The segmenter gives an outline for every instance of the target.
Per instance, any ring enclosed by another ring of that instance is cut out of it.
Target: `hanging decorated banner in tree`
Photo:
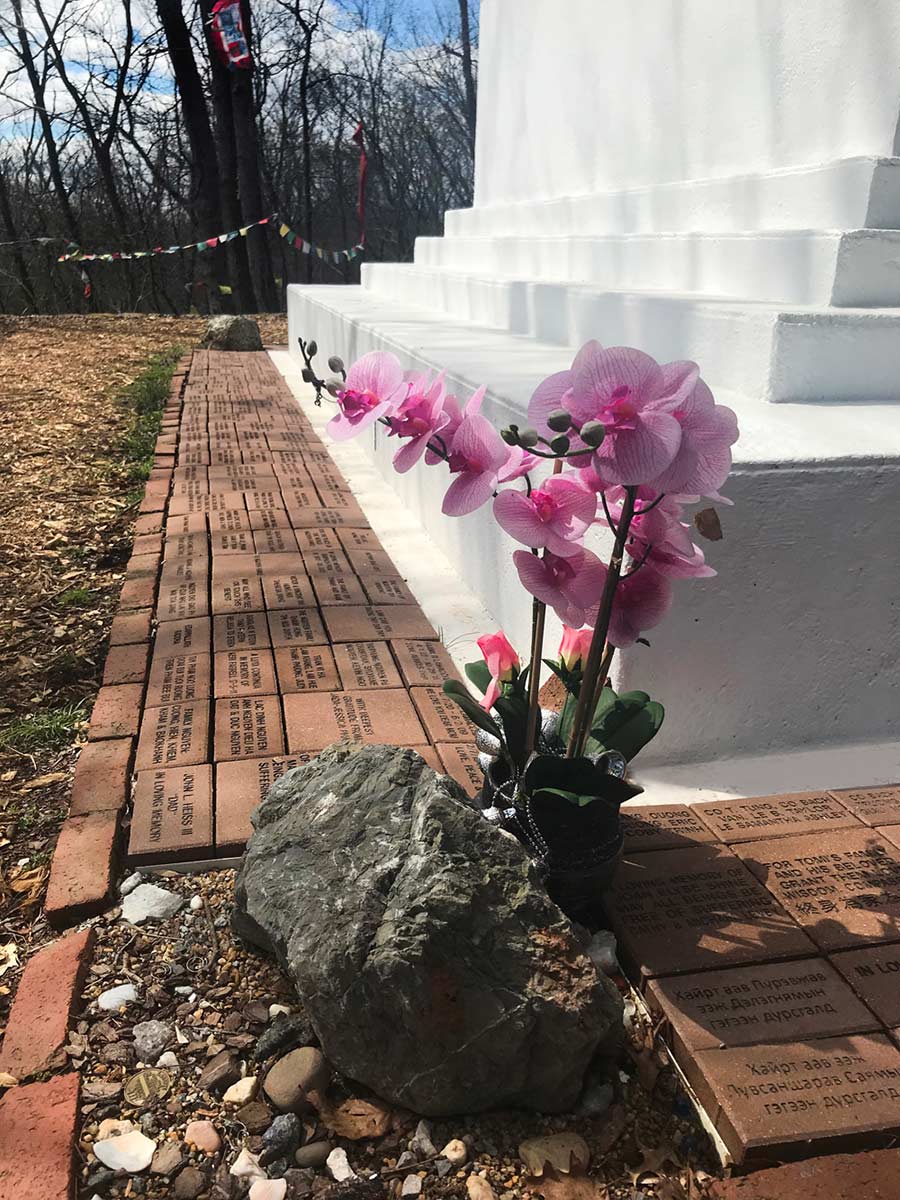
[[[231,69],[250,69],[252,64],[248,42],[244,30],[239,0],[217,0],[211,11],[211,17],[213,40],[218,53],[225,66]]]

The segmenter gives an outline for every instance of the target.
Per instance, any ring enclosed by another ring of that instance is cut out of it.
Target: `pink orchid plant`
[[[448,391],[445,377],[405,373],[395,356],[381,351],[363,356],[345,373],[339,358],[328,362],[341,375],[327,384],[313,372],[309,345],[301,343],[307,368],[303,376],[335,397],[339,410],[328,426],[334,438],[350,437],[378,422],[401,443],[393,462],[401,473],[419,462],[450,471],[442,508],[448,516],[464,516],[491,502],[496,524],[520,546],[511,553],[519,580],[532,599],[532,641],[526,665],[501,631],[478,639],[485,661],[468,665],[466,673],[483,695],[479,705],[460,681],[448,681],[444,688],[487,737],[505,774],[500,784],[509,803],[568,800],[579,807],[604,798],[616,805],[639,790],[623,780],[624,766],[660,729],[664,708],[642,691],[617,695],[608,682],[614,652],[638,643],[663,620],[672,603],[676,582],[715,575],[695,541],[686,508],[703,497],[727,503],[719,493],[730,471],[738,429],[734,412],[717,403],[694,362],[659,363],[640,350],[624,347],[605,348],[593,340],[580,349],[570,367],[548,377],[536,386],[527,412],[531,427],[497,430],[483,413],[484,386],[463,403]],[[561,712],[550,722],[540,710],[538,694],[542,661],[559,677],[568,693]],[[542,660],[545,613],[549,605],[565,625],[557,660]],[[584,543],[598,526],[612,534],[613,547],[605,562]]]

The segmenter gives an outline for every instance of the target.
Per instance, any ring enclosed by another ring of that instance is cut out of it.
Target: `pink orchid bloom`
[[[548,550],[540,557],[525,551],[515,551],[513,558],[520,581],[527,591],[552,608],[563,623],[572,627],[579,627],[587,623],[587,614],[592,607],[596,610],[606,577],[606,566],[593,554],[580,546],[576,555],[561,557]]]
[[[446,426],[451,418],[443,411],[444,393],[444,377],[443,372],[435,379],[424,373],[407,376],[408,394],[389,418],[390,430],[389,435],[409,439],[395,454],[392,464],[398,473],[405,473],[420,460],[432,438]]]
[[[337,400],[340,410],[328,423],[327,431],[334,440],[344,440],[354,436],[394,409],[402,396],[404,374],[399,360],[390,352],[376,351],[362,356],[349,369],[344,387],[338,394]]]
[[[456,476],[444,497],[442,512],[447,515],[461,516],[472,512],[490,499],[498,483],[500,471],[508,461],[508,448],[492,425],[478,410],[485,389],[479,389],[467,406],[463,416],[448,446],[450,472]],[[476,398],[478,403],[473,412],[472,405]]]
[[[488,712],[502,693],[501,683],[511,681],[520,671],[520,661],[518,655],[502,631],[495,634],[482,636],[477,641],[491,674],[491,681],[480,706]]]
[[[728,475],[732,464],[731,447],[739,436],[736,414],[729,408],[716,403],[708,386],[696,376],[696,367],[694,363],[676,362],[662,366],[666,394],[652,406],[670,412],[681,428],[681,442],[673,460],[651,483],[656,490],[668,493],[692,493],[719,499],[718,492]],[[670,406],[669,396],[679,396],[674,408]],[[685,382],[690,389],[685,394]]]
[[[501,483],[511,482],[528,474],[540,465],[541,460],[534,455],[529,453],[519,446],[508,447],[508,455],[506,463],[499,473],[498,480]]]
[[[579,552],[577,540],[582,537],[594,519],[597,502],[596,494],[575,478],[558,475],[549,478],[529,494],[510,490],[503,491],[495,499],[493,509],[495,517],[500,525],[511,537],[527,546],[545,548],[562,557],[569,557]]]
[[[681,442],[681,426],[669,410],[676,409],[692,388],[696,378],[685,377],[674,393],[666,390],[672,384],[655,360],[638,350],[626,347],[605,348],[593,341],[583,346],[576,356],[570,371],[550,376],[536,389],[529,406],[529,419],[537,428],[546,430],[546,419],[555,408],[563,407],[569,411],[577,428],[588,421],[601,421],[606,431],[605,439],[593,457],[598,472],[605,482],[635,485],[646,483],[660,475],[673,461]],[[664,396],[666,404],[657,404]]]
[[[705,563],[703,552],[692,540],[689,526],[681,521],[682,507],[676,496],[665,496],[661,499],[649,488],[640,488],[636,503],[635,514],[631,524],[627,546],[629,555],[639,563],[645,562],[659,574],[672,578],[700,578],[715,576],[715,570]],[[623,488],[613,488],[605,492],[614,524],[621,515]],[[641,510],[657,500],[654,506],[642,515]]]
[[[467,402],[465,406],[461,408],[458,398],[454,395],[445,395],[443,403],[443,412],[446,419],[441,431],[441,436],[444,442],[449,445],[463,420],[465,416],[479,414],[486,391],[486,387],[482,386],[476,390]],[[425,461],[427,465],[435,465],[445,460],[440,454],[431,449],[427,449],[425,455]]]
[[[590,627],[577,630],[564,625],[563,634],[558,651],[559,658],[565,668],[571,671],[585,662],[588,656],[593,635],[593,629]]]
[[[618,648],[634,643],[644,630],[654,627],[663,619],[672,603],[672,588],[668,580],[645,564],[633,574],[623,577],[616,590],[608,633],[608,642]],[[596,620],[596,611],[590,615]]]

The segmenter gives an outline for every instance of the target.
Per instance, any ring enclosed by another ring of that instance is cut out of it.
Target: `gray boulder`
[[[201,344],[205,348],[228,351],[257,351],[263,348],[258,325],[254,320],[242,316],[228,315],[219,315],[211,318],[208,322],[207,329]]]
[[[427,1115],[453,1115],[500,1106],[563,1112],[576,1104],[585,1070],[602,1039],[622,1026],[619,993],[583,952],[568,920],[548,897],[519,842],[485,821],[457,783],[432,771],[414,751],[378,746],[335,746],[278,780],[254,814],[254,831],[237,879],[233,926],[238,934],[275,955],[293,980],[327,1059],[339,1070],[394,1103]]]

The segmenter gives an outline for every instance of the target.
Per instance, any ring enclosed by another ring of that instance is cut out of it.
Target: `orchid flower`
[[[450,417],[443,409],[444,395],[444,373],[433,379],[426,373],[410,375],[407,379],[408,394],[388,419],[389,435],[409,439],[395,454],[392,464],[398,473],[405,473],[420,460],[432,438],[448,424]]]
[[[328,422],[327,431],[334,440],[344,440],[354,436],[382,417],[392,412],[401,399],[404,374],[399,360],[390,352],[374,351],[357,360],[349,369],[344,388],[338,392],[337,401],[340,411]]]
[[[515,551],[513,558],[520,581],[527,591],[552,608],[563,623],[575,627],[586,624],[588,611],[595,605],[603,589],[606,576],[606,567],[596,556],[579,546],[576,554],[563,557],[547,551],[540,557],[525,551]]]
[[[491,680],[480,706],[488,712],[502,693],[501,684],[512,680],[520,669],[520,661],[517,653],[508,640],[503,632],[482,636],[477,641],[491,674]]]
[[[670,581],[645,565],[639,570],[622,578],[616,590],[607,637],[609,643],[618,648],[634,643],[644,630],[654,627],[663,619],[672,603],[672,590]],[[596,612],[590,617],[596,620]]]
[[[678,388],[672,390],[672,381],[654,359],[638,350],[626,347],[605,348],[592,340],[578,352],[570,370],[550,377],[537,388],[528,407],[531,424],[546,430],[546,419],[554,408],[564,407],[572,415],[576,431],[587,421],[601,421],[606,435],[593,458],[601,477],[609,484],[640,485],[656,478],[672,463],[681,442],[681,424],[671,413],[691,391],[696,380],[696,366],[693,376],[682,379]],[[665,405],[655,404],[665,396]]]
[[[498,483],[500,471],[508,461],[508,448],[490,422],[478,410],[485,389],[479,389],[470,401],[448,446],[449,470],[456,476],[445,495],[442,510],[445,515],[462,516],[472,512],[490,499]]]
[[[493,511],[498,523],[515,540],[527,546],[547,549],[562,557],[570,557],[579,553],[580,548],[577,543],[589,527],[596,513],[597,497],[586,485],[576,478],[557,475],[549,478],[528,494],[511,490],[502,491],[494,501]]]
[[[695,363],[670,363],[662,367],[666,390],[664,396],[653,404],[670,412],[681,427],[681,442],[673,460],[651,483],[657,491],[669,493],[691,493],[719,499],[718,492],[730,471],[732,463],[731,447],[739,436],[736,415],[730,408],[716,403],[709,388],[702,379],[697,378]],[[689,391],[684,395],[684,380],[695,380]],[[679,397],[674,408],[670,406],[669,395]]]

